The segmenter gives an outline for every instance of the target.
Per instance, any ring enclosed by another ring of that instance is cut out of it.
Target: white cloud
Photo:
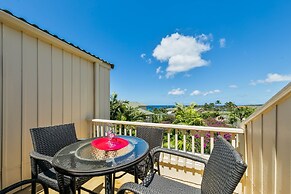
[[[265,78],[265,82],[269,83],[276,82],[280,82],[291,81],[291,75],[282,75],[275,73],[274,74],[270,73],[269,75],[268,73],[266,80]]]
[[[162,79],[162,75],[158,75],[160,76],[157,78]]]
[[[254,81],[256,80],[251,80],[250,85],[253,85],[254,86],[260,83],[263,83],[263,80],[258,80]]]
[[[184,95],[186,91],[186,89],[181,90],[180,88],[176,88],[178,89],[173,89],[167,93],[170,95]]]
[[[197,90],[195,90],[190,94],[191,96],[196,95],[200,95],[201,93],[201,91]]]
[[[219,40],[220,48],[225,48],[226,44],[226,39],[224,38],[222,38]]]
[[[291,81],[291,75],[285,75],[274,73],[269,73],[268,75],[267,73],[267,78],[263,80],[251,80],[251,85],[256,85],[262,83],[267,83],[280,82],[284,82]]]
[[[139,56],[143,59],[147,56],[145,55],[147,54],[143,53]]]
[[[192,96],[197,95],[201,95],[205,96],[210,94],[221,93],[221,90],[215,89],[217,90],[212,90],[204,92],[202,92],[198,90],[194,90],[190,95]]]
[[[162,67],[160,65],[156,70],[156,74],[158,74],[162,72]]]
[[[208,64],[209,62],[201,58],[202,53],[209,51],[211,48],[209,42],[212,38],[211,34],[208,36],[203,34],[195,37],[191,36],[185,36],[178,33],[174,33],[169,36],[169,35],[162,39],[160,44],[156,46],[153,52],[153,56],[158,60],[162,62],[168,62],[168,65],[166,69],[166,77],[168,78],[173,76],[177,73],[182,72],[186,72],[194,68],[204,66]]]
[[[213,90],[203,93],[204,96],[211,94],[220,93],[221,91],[217,89],[215,90]]]
[[[153,63],[152,62],[152,59],[150,58],[145,61],[149,64]]]
[[[230,87],[228,88],[238,88],[238,86],[233,84],[228,86]]]

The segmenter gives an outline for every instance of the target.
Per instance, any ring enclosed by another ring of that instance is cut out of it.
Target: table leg
[[[138,176],[137,165],[135,165],[134,168],[134,177],[135,183],[139,184],[138,183]]]
[[[76,178],[74,177],[72,177],[70,187],[70,193],[75,194],[76,192],[76,186],[75,188],[76,182]]]
[[[114,193],[114,189],[112,187],[112,174],[107,174],[109,175],[105,175],[105,194],[113,194]]]

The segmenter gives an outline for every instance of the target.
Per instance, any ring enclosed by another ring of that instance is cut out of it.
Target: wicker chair
[[[31,163],[32,179],[38,179],[45,183],[49,187],[61,193],[67,193],[70,189],[77,190],[80,194],[81,185],[88,181],[92,177],[71,177],[60,174],[55,171],[51,164],[53,157],[55,153],[64,147],[78,141],[76,135],[75,128],[73,123],[67,124],[54,126],[35,128],[30,129],[31,136],[34,150],[30,153]],[[32,185],[32,193],[35,193],[36,184],[34,182]],[[87,189],[83,189],[89,192]]]
[[[29,184],[34,184],[38,183],[38,184],[42,185],[44,194],[48,194],[48,188],[42,181],[35,179],[26,179],[28,180],[24,180],[11,185],[7,187],[0,191],[0,194],[5,194],[14,190],[19,187]]]
[[[151,153],[153,157],[157,153],[162,152],[175,155],[203,163],[205,167],[201,185],[201,189],[196,188],[168,179],[164,177],[160,176],[152,170],[150,174],[146,177],[141,185],[134,183],[126,183],[119,189],[118,194],[123,194],[127,190],[131,191],[135,193],[158,194],[158,193],[165,194],[173,193],[194,194],[232,194],[244,173],[247,167],[239,154],[225,139],[218,135],[218,139],[215,143],[214,148],[212,152],[208,161],[198,156],[179,151],[162,148],[154,148]]]
[[[136,136],[140,138],[145,140],[149,145],[149,149],[151,150],[155,147],[159,147],[162,145],[163,133],[163,129],[158,128],[152,129],[148,127],[140,126],[138,126],[136,132],[137,132]],[[152,166],[152,161],[151,163],[150,157],[147,157],[137,165],[134,167],[125,170],[125,173],[117,177],[116,177],[114,173],[113,178],[113,187],[116,179],[120,178],[126,174],[127,173],[134,175],[136,184],[140,178],[142,180],[146,177]],[[156,157],[155,162],[159,162],[158,157]]]

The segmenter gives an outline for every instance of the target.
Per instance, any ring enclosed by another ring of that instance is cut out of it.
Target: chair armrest
[[[152,149],[150,153],[152,154],[150,155],[154,157],[155,154],[160,153],[160,152],[174,155],[178,156],[195,161],[202,163],[205,165],[206,165],[208,160],[199,156],[185,152],[180,151],[171,149],[164,148],[158,147],[156,147]]]
[[[123,184],[119,189],[117,192],[117,194],[124,194],[126,190],[127,191],[130,191],[135,193],[136,194],[159,194],[159,192],[157,192],[157,191],[141,185],[139,184],[134,183],[130,182]]]
[[[32,157],[34,159],[38,160],[42,160],[50,163],[51,165],[52,163],[53,157],[41,154],[37,152],[33,151],[30,153],[30,157]]]
[[[7,187],[0,191],[1,194],[4,193],[4,194],[9,192],[19,187],[24,185],[33,183],[37,183],[41,184],[44,190],[44,193],[47,194],[48,194],[48,190],[46,185],[41,181],[37,179],[26,179],[28,180],[24,180],[16,183]]]

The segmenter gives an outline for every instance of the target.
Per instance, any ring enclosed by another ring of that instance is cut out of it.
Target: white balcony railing
[[[92,119],[92,137],[97,137],[104,136],[107,128],[114,128],[116,133],[120,135],[126,135],[135,136],[136,132],[138,126],[142,126],[149,127],[149,130],[154,130],[157,128],[161,128],[165,129],[163,141],[163,147],[189,152],[203,157],[207,159],[213,148],[215,141],[215,137],[218,133],[223,136],[225,136],[238,151],[244,156],[245,148],[244,130],[240,128],[204,127],[206,126],[194,126],[170,124],[140,122],[118,121],[114,120]],[[168,155],[170,154],[161,154],[160,157],[161,173],[167,177],[171,177],[177,180],[185,182],[190,185],[195,186],[200,186],[203,173],[203,165],[199,163],[179,157]],[[244,185],[242,181],[236,189],[235,193],[244,193]],[[187,176],[189,172],[192,176]],[[172,168],[176,169],[173,172]]]
[[[92,130],[92,136],[95,137],[104,136],[105,134],[106,128],[110,127],[115,129],[116,133],[120,135],[127,135],[131,136],[136,134],[136,126],[144,126],[149,127],[149,130],[153,130],[156,128],[161,128],[165,129],[166,137],[164,135],[163,146],[165,147],[182,151],[192,152],[194,154],[209,155],[213,148],[215,139],[215,135],[218,133],[223,136],[224,135],[228,137],[233,147],[238,148],[240,144],[238,143],[244,139],[239,138],[239,134],[243,134],[244,130],[240,128],[229,128],[215,127],[195,126],[168,124],[153,123],[139,122],[119,121],[115,120],[93,119],[92,122],[93,123]],[[206,147],[209,150],[205,150]]]

